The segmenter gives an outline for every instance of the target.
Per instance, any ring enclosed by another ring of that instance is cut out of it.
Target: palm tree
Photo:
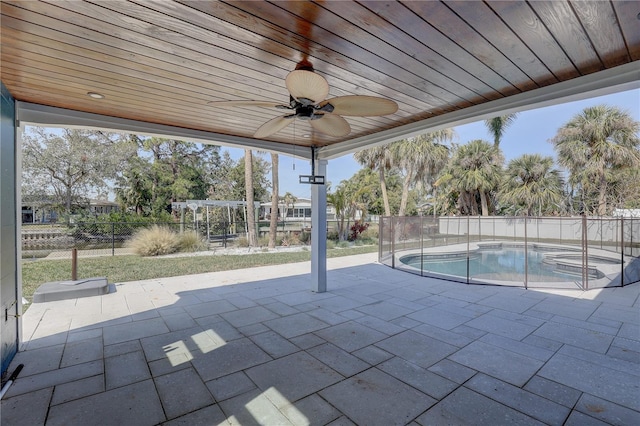
[[[481,202],[482,216],[489,216],[489,194],[497,188],[502,172],[501,167],[503,160],[500,150],[484,140],[474,140],[459,147],[451,163],[449,172],[451,185],[459,192],[459,204],[461,212],[465,210],[464,206],[468,207],[467,212],[471,214],[477,214],[476,195],[479,195]]]
[[[344,241],[346,233],[345,232],[345,220],[348,215],[348,204],[347,200],[346,191],[343,185],[339,185],[333,193],[327,194],[327,200],[334,208],[336,212],[336,217],[338,220],[338,236],[340,241]]]
[[[297,197],[290,193],[291,192],[286,192],[284,196],[283,197],[283,201],[285,205],[285,209],[283,217],[287,217],[288,213],[288,209],[290,205],[292,209],[295,209],[295,202],[297,201]]]
[[[254,196],[253,173],[253,157],[251,149],[245,149],[245,154],[244,158],[245,166],[245,188],[247,208],[247,238],[249,247],[254,247],[257,245],[257,241],[255,217]]]
[[[272,184],[271,207],[268,248],[274,248],[276,244],[277,224],[278,219],[279,189],[279,179],[278,175],[279,157],[277,153],[271,153]]]
[[[484,122],[489,132],[494,138],[494,146],[498,148],[504,134],[506,130],[515,120],[517,116],[517,113],[505,114],[507,115],[500,116],[485,120]]]
[[[453,129],[445,129],[421,135],[417,137],[392,143],[389,147],[392,157],[392,164],[401,169],[404,175],[403,188],[398,216],[404,216],[407,205],[409,190],[412,185],[422,185],[431,186],[437,175],[445,165],[448,157],[448,148],[443,144],[453,139],[455,133]]]
[[[506,170],[499,194],[500,198],[504,203],[524,207],[527,216],[531,216],[534,211],[541,215],[545,212],[556,210],[563,197],[563,182],[559,170],[554,167],[554,161],[552,157],[543,157],[538,154],[525,154],[510,161]]]
[[[640,123],[632,118],[629,114],[616,107],[611,107],[604,104],[586,108],[558,130],[556,136],[551,140],[558,155],[559,163],[569,170],[571,183],[577,185],[580,191],[583,207],[588,208],[588,195],[590,191],[596,194],[596,213],[604,216],[608,212],[607,194],[610,181],[613,173],[618,169],[631,167],[636,168],[640,166],[640,157],[638,132],[640,128]]]
[[[379,174],[380,185],[381,189],[385,212],[385,216],[390,216],[391,213],[385,175],[385,172],[391,168],[391,154],[387,146],[377,146],[372,148],[366,149],[355,153],[354,157],[360,164],[373,170],[377,170]]]

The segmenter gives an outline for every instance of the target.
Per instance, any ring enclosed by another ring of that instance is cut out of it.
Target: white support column
[[[22,151],[24,131],[24,124],[20,123],[16,128],[15,155],[15,159],[16,211],[16,254],[17,264],[21,265],[22,253],[22,213],[22,193],[21,189],[22,179]],[[23,300],[22,268],[18,265],[17,270],[17,289],[16,293],[17,309],[17,314],[18,352],[23,341],[23,315],[24,311]]]
[[[326,185],[311,185],[311,218],[312,222],[311,241],[312,245],[311,250],[311,269],[312,291],[320,293],[325,292],[327,285],[326,262],[326,249],[327,227],[326,217],[327,201]],[[326,176],[326,172],[327,160],[317,160],[315,163],[315,175]]]

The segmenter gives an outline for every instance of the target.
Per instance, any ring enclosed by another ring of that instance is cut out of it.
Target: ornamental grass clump
[[[133,249],[135,253],[141,256],[155,256],[168,254],[176,252],[179,248],[180,240],[177,235],[167,228],[155,225],[151,227],[143,229],[137,232],[129,242],[129,246]]]
[[[183,252],[193,252],[202,251],[206,249],[206,245],[201,237],[198,232],[194,231],[187,231],[189,232],[184,232],[177,235],[178,241],[178,251]]]

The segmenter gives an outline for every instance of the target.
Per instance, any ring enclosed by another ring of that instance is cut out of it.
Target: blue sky
[[[640,120],[640,89],[603,96],[519,113],[515,122],[507,129],[500,146],[507,161],[526,153],[537,153],[548,156],[555,156],[552,144],[547,141],[555,136],[557,130],[586,107],[602,104],[616,106],[630,113],[636,120]],[[310,165],[307,161],[286,156],[280,155],[279,179],[281,195],[290,192],[299,197],[310,197],[310,185],[298,184],[298,175],[310,175]],[[361,167],[350,154],[329,161],[326,178],[334,187],[343,180],[348,179],[356,173]],[[457,142],[462,144],[474,139],[493,140],[486,130],[484,123],[481,121],[461,126],[455,128],[458,138]],[[243,156],[243,150],[228,148],[223,148],[230,151],[231,156],[236,159]]]

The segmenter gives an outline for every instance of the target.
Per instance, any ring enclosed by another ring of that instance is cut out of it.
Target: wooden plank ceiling
[[[287,104],[289,96],[283,80],[301,59],[309,60],[330,85],[329,96],[368,95],[392,99],[400,106],[396,114],[380,117],[345,117],[353,129],[348,136],[335,138],[314,131],[302,120],[267,138],[272,141],[295,145],[323,147],[568,80],[640,60],[639,2],[635,1],[358,1],[227,1],[223,2],[118,0],[96,1],[1,1],[1,78],[16,100],[86,112],[249,138],[262,123],[283,113],[278,109],[255,107],[219,107],[209,102],[228,100],[256,100]],[[91,99],[87,92],[103,93],[105,99]]]

